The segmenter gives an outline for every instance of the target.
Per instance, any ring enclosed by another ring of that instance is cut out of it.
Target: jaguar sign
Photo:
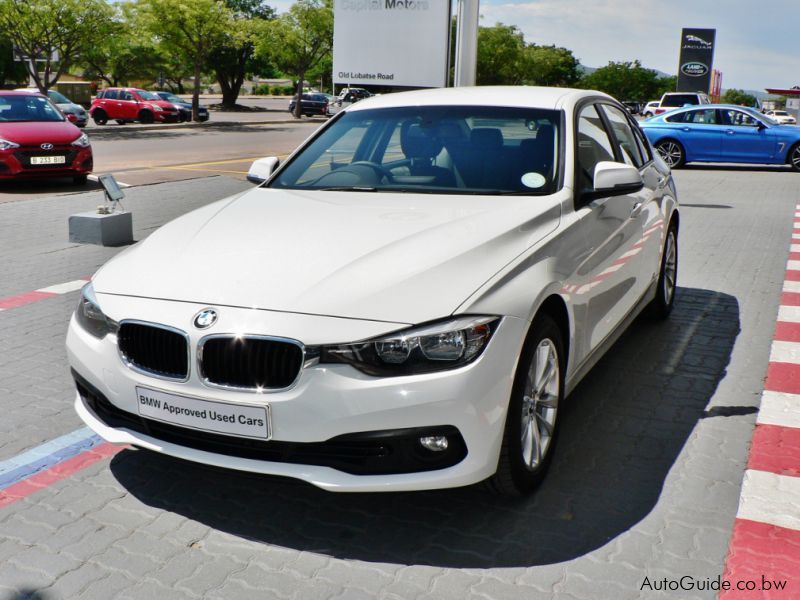
[[[682,29],[681,37],[677,91],[682,92],[698,92],[709,93],[710,89],[716,29]]]

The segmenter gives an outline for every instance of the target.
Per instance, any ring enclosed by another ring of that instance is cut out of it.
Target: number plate
[[[62,155],[58,156],[39,156],[31,157],[30,161],[31,165],[42,165],[61,164],[65,164],[66,161],[66,157]]]
[[[269,406],[254,406],[217,402],[167,393],[137,386],[136,392],[138,411],[140,415],[155,420],[188,428],[241,437],[261,439],[269,439],[271,435],[271,427]]]

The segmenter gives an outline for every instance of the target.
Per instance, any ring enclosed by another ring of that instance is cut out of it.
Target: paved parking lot
[[[476,488],[424,493],[335,495],[292,481],[210,469],[131,449],[105,453],[103,445],[39,479],[0,507],[0,598],[299,598],[385,599],[446,598],[606,598],[671,597],[641,588],[645,579],[715,579],[723,570],[767,364],[800,187],[800,176],[782,169],[703,167],[676,172],[682,206],[679,287],[674,315],[665,324],[639,320],[573,393],[562,415],[562,435],[548,479],[533,498],[515,501],[500,500]],[[66,365],[64,342],[67,321],[77,299],[77,291],[33,292],[85,278],[120,249],[68,244],[66,217],[102,202],[99,191],[0,204],[0,337],[0,473],[18,457],[68,435],[80,436],[83,425],[72,410],[73,388]],[[129,189],[126,206],[134,212],[135,237],[140,239],[174,216],[250,186],[239,180],[222,176]],[[673,593],[674,598],[715,597],[715,591]],[[800,595],[800,573],[793,589]]]

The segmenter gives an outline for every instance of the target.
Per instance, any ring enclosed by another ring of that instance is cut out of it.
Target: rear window
[[[700,100],[697,94],[673,94],[665,97],[661,103],[661,107],[681,107],[685,105],[696,105],[700,103]]]

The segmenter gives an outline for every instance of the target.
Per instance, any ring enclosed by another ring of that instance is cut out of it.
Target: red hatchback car
[[[93,167],[93,156],[88,136],[67,120],[51,101],[42,95],[23,91],[0,91],[0,180],[21,178],[60,177],[71,176],[75,183],[84,184]]]
[[[110,120],[115,120],[121,124],[137,121],[147,124],[155,122],[179,122],[179,109],[173,104],[163,100],[154,93],[135,88],[108,88],[99,91],[90,108],[90,114],[97,125],[104,125]]]

